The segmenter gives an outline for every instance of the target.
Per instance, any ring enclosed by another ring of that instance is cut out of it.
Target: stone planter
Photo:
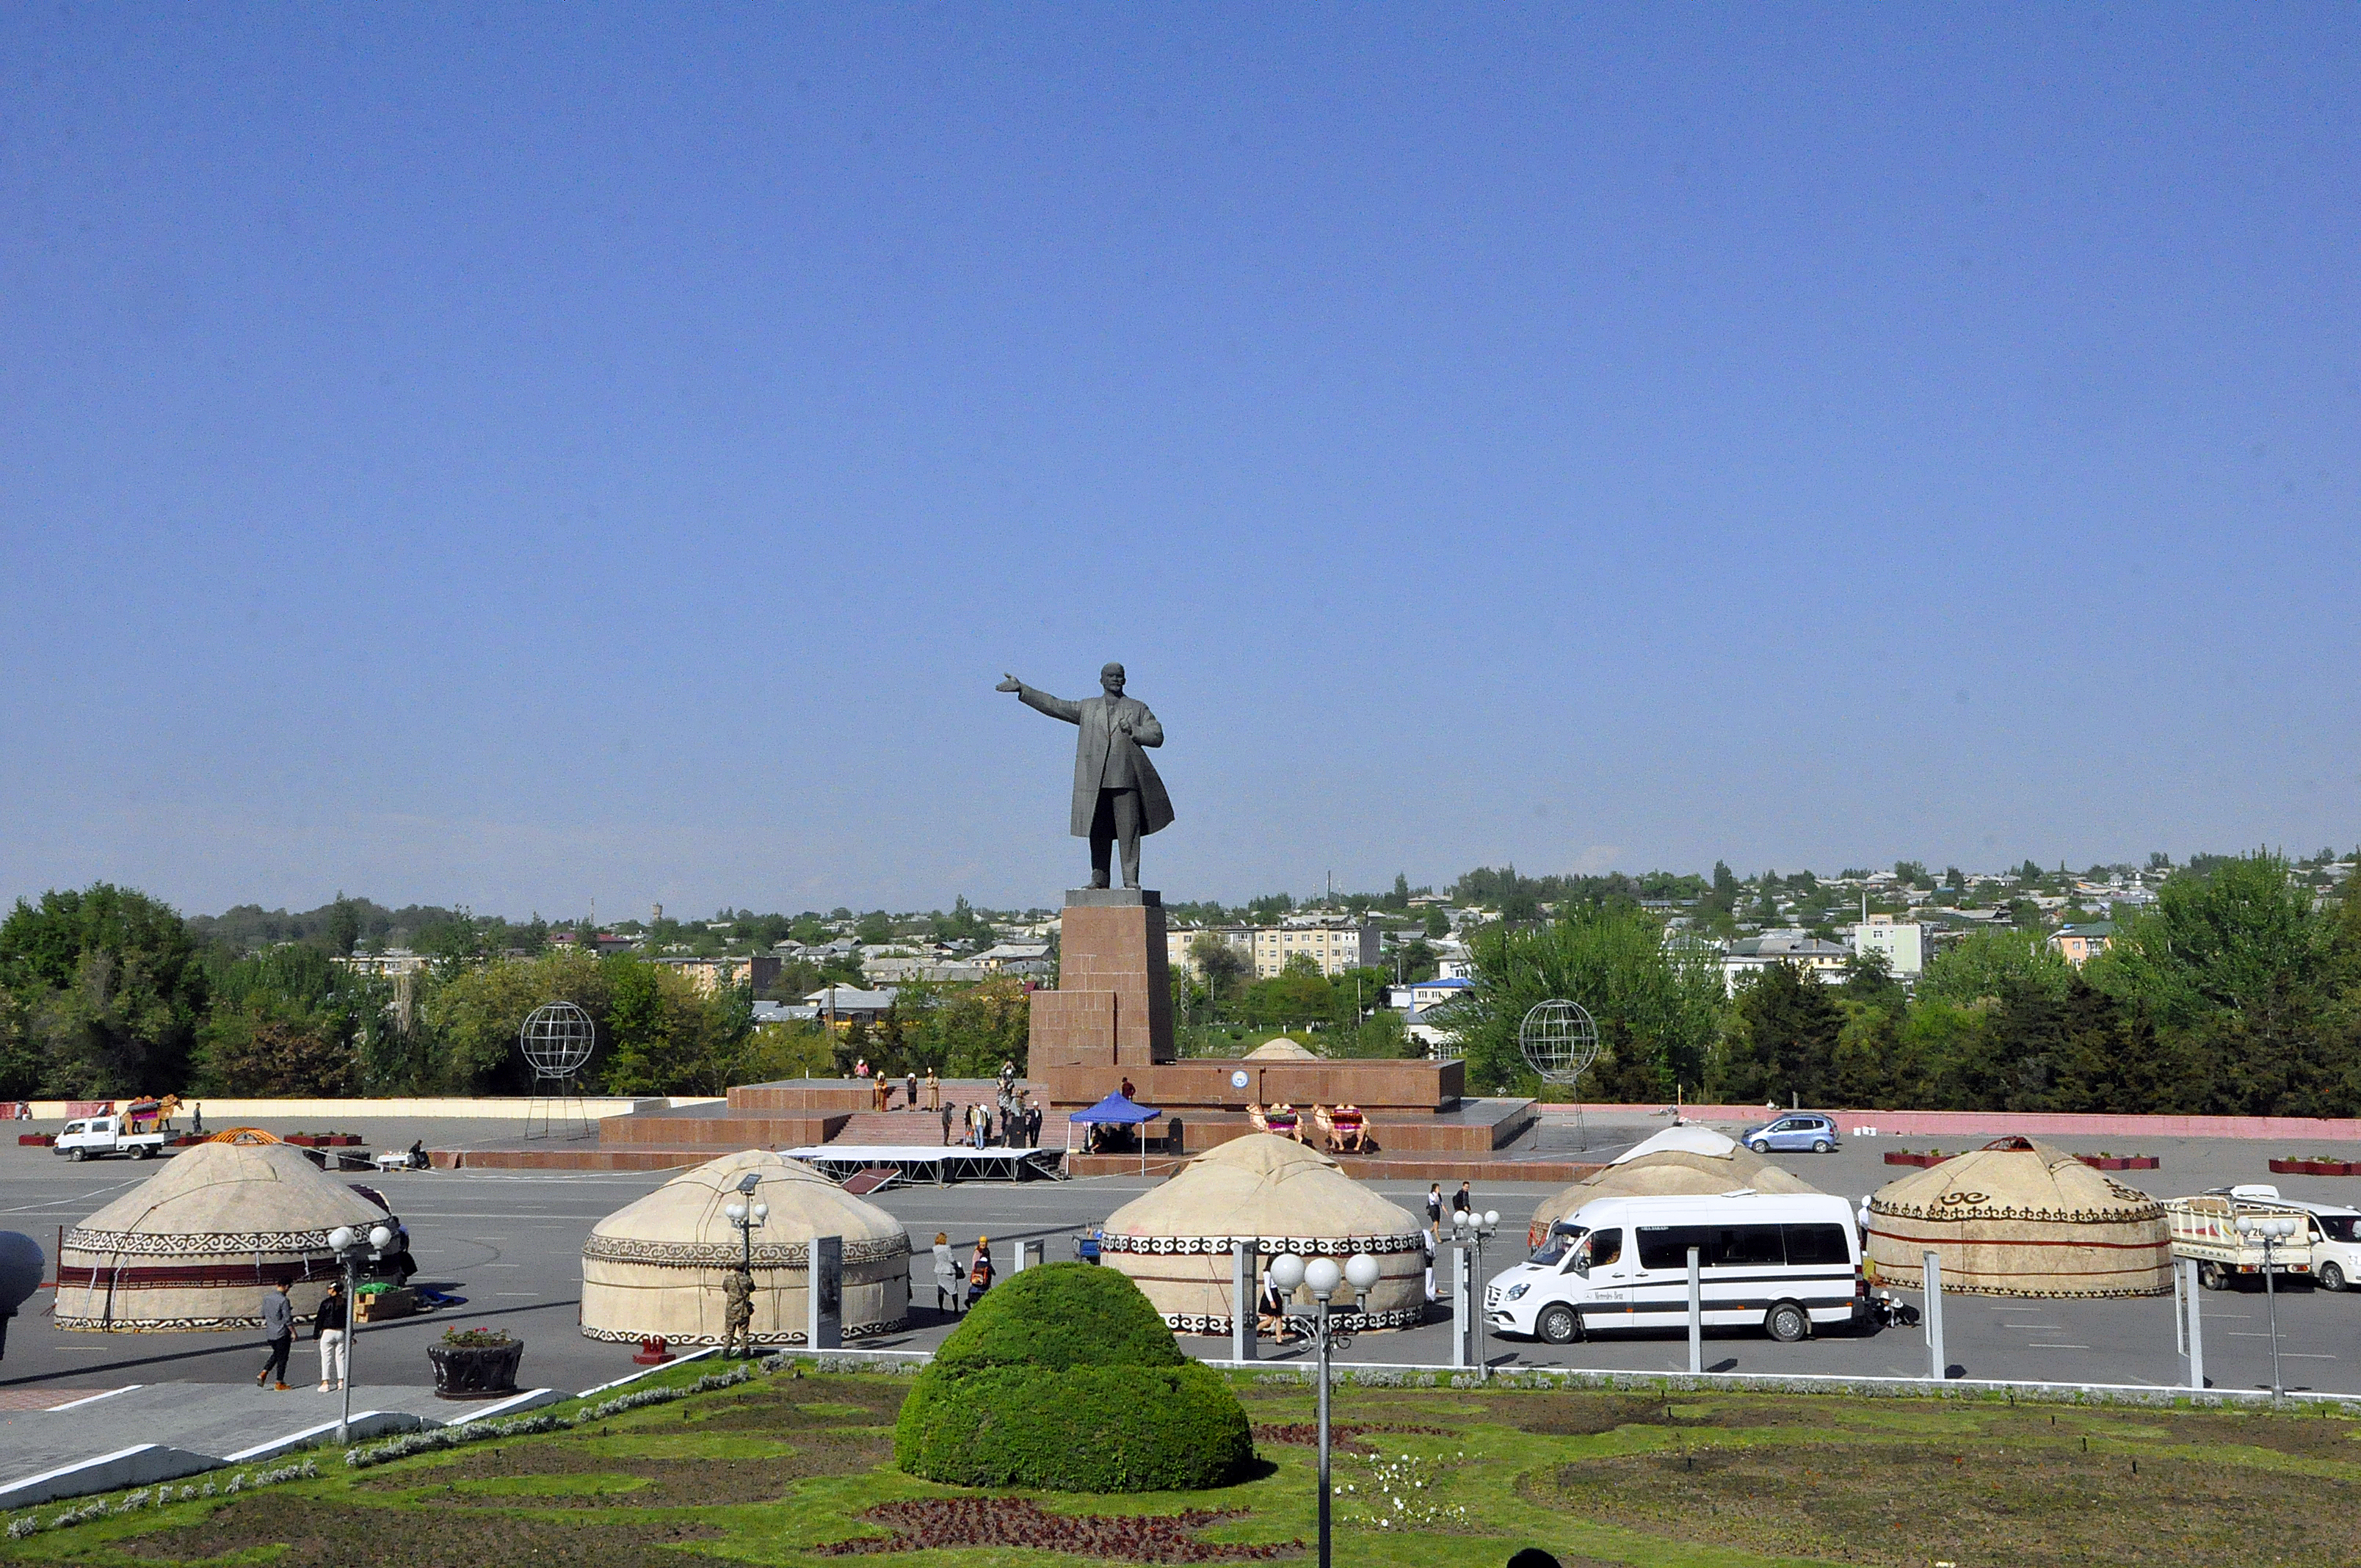
[[[1883,1164],[1925,1168],[1940,1163],[1952,1157],[1936,1152],[1919,1153],[1902,1151],[1889,1151],[1883,1155]]]
[[[2343,1160],[2300,1157],[2275,1157],[2268,1161],[2268,1169],[2275,1174],[2298,1174],[2322,1176],[2350,1176],[2361,1174],[2361,1163]]]
[[[523,1348],[522,1341],[511,1341],[502,1344],[477,1347],[437,1344],[428,1345],[428,1354],[434,1369],[436,1397],[448,1399],[482,1399],[500,1398],[516,1393],[515,1378]]]
[[[55,1135],[48,1134],[19,1134],[17,1139],[19,1146],[54,1146]]]
[[[2077,1156],[2085,1165],[2097,1169],[2112,1171],[2138,1170],[2149,1170],[2160,1168],[2160,1160],[2158,1157],[2141,1156]]]

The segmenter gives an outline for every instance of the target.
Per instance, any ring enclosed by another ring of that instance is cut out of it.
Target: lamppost
[[[752,1201],[752,1196],[759,1186],[760,1172],[747,1172],[736,1186],[741,1198],[724,1208],[725,1216],[741,1234],[743,1266],[750,1277],[752,1266],[752,1230],[766,1222],[768,1212],[767,1203]]]
[[[2280,1368],[2279,1344],[2276,1316],[2275,1275],[2275,1245],[2294,1235],[2300,1223],[2293,1216],[2268,1214],[2239,1214],[2235,1223],[2242,1234],[2261,1239],[2265,1253],[2265,1270],[2272,1361],[2272,1392],[2276,1399],[2284,1395]]]
[[[350,1409],[358,1324],[357,1270],[362,1257],[378,1258],[395,1242],[395,1232],[387,1224],[374,1224],[365,1234],[349,1226],[337,1226],[327,1237],[327,1245],[341,1265],[345,1286],[346,1317],[343,1376],[341,1380],[342,1402],[337,1441],[342,1444],[349,1442]]]
[[[1269,1265],[1269,1277],[1279,1289],[1286,1315],[1306,1318],[1317,1349],[1318,1503],[1318,1568],[1330,1568],[1331,1533],[1330,1359],[1332,1343],[1351,1340],[1333,1326],[1332,1299],[1342,1283],[1352,1286],[1356,1311],[1366,1310],[1367,1293],[1377,1283],[1382,1270],[1374,1256],[1355,1253],[1341,1268],[1332,1257],[1318,1256],[1308,1259],[1292,1253],[1281,1253]],[[1308,1288],[1315,1301],[1309,1312],[1299,1312],[1290,1299],[1299,1286]]]
[[[1453,1240],[1472,1249],[1475,1260],[1469,1288],[1469,1310],[1475,1320],[1477,1338],[1477,1368],[1480,1378],[1488,1378],[1488,1360],[1485,1332],[1483,1242],[1496,1234],[1501,1217],[1497,1210],[1484,1211],[1480,1215],[1471,1211],[1455,1210],[1453,1213]]]

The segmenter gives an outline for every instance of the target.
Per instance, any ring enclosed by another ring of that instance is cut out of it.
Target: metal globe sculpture
[[[595,1044],[595,1025],[586,1011],[573,1003],[561,1001],[545,1003],[528,1016],[520,1032],[520,1047],[537,1080],[572,1079],[589,1059]]]
[[[1519,1027],[1519,1044],[1526,1062],[1545,1083],[1571,1085],[1594,1064],[1600,1052],[1599,1036],[1590,1014],[1577,1003],[1565,1000],[1551,1000],[1537,1004],[1529,1010]]]

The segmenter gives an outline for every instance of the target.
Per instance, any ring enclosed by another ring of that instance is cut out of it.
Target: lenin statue
[[[1109,888],[1112,850],[1119,842],[1125,887],[1139,888],[1139,839],[1169,826],[1174,816],[1165,787],[1142,749],[1163,744],[1161,726],[1145,704],[1124,695],[1126,675],[1122,664],[1110,663],[1101,672],[1103,694],[1079,702],[1064,700],[1008,676],[994,689],[1017,695],[1026,706],[1080,727],[1070,825],[1071,834],[1091,840],[1092,888]]]

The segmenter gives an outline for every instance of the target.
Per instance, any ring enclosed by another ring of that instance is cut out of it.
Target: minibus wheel
[[[1536,1321],[1536,1332],[1543,1341],[1556,1345],[1576,1343],[1584,1337],[1580,1317],[1571,1307],[1561,1304],[1545,1308]]]
[[[1771,1337],[1782,1343],[1797,1343],[1808,1337],[1811,1327],[1810,1315],[1801,1307],[1791,1300],[1773,1304],[1766,1315],[1765,1327]]]

